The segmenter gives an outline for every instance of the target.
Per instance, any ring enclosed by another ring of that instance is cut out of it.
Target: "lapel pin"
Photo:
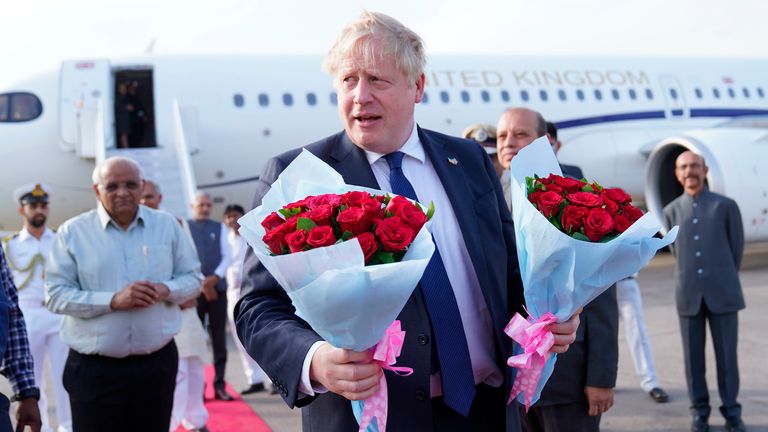
[[[458,165],[458,160],[455,158],[448,158],[448,162],[453,165]]]

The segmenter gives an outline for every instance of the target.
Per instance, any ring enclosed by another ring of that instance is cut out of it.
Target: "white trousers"
[[[243,368],[249,384],[257,384],[265,381],[265,375],[259,365],[252,359],[243,346],[236,333],[236,328],[234,320],[234,309],[239,297],[240,291],[238,286],[238,289],[228,290],[227,294],[228,306],[228,318],[231,332],[239,352]]]
[[[208,412],[204,405],[203,397],[205,382],[203,361],[197,356],[179,358],[179,364],[176,381],[171,419],[170,432],[174,432],[180,424],[188,430],[204,427],[208,419]]]
[[[647,392],[658,386],[654,361],[647,334],[643,313],[642,299],[636,278],[628,278],[617,282],[617,297],[619,310],[622,323],[625,329],[626,337],[636,373],[640,381],[641,388]]]
[[[59,425],[56,432],[72,432],[71,410],[68,393],[64,388],[62,380],[64,367],[70,348],[60,340],[59,333],[62,317],[48,311],[45,307],[39,306],[33,307],[22,305],[22,311],[24,315],[32,357],[34,362],[34,372],[35,380],[41,391],[41,397],[38,404],[42,422],[42,432],[52,432],[48,416],[48,407],[46,393],[51,389],[47,388],[52,386],[55,400],[56,417]],[[52,381],[46,381],[44,375],[44,366],[47,358]]]

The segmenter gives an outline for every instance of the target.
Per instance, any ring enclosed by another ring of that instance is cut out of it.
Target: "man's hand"
[[[146,281],[137,281],[131,283],[113,296],[110,305],[113,310],[128,310],[136,308],[142,308],[150,306],[156,303],[159,299],[159,295],[152,282]]]
[[[550,352],[561,354],[567,351],[571,343],[575,341],[577,331],[580,321],[580,314],[583,309],[579,309],[570,319],[562,323],[556,323],[550,325],[546,328],[553,333],[554,339],[554,345],[550,348]]]
[[[322,344],[315,352],[312,358],[310,366],[310,380],[319,383],[329,390],[350,400],[363,400],[373,395],[379,388],[379,379],[382,373],[380,365],[372,360],[372,353],[368,351],[362,352],[357,352],[346,349],[335,348],[329,344]]]
[[[202,292],[205,298],[208,302],[212,302],[218,299],[218,293],[215,286],[221,279],[218,275],[211,275],[204,278]]]
[[[161,283],[150,283],[155,291],[157,296],[156,297],[158,302],[160,301],[164,301],[168,298],[170,294],[170,290],[165,284]]]
[[[16,419],[17,421],[16,432],[24,432],[26,426],[29,426],[33,432],[40,432],[42,423],[37,400],[34,398],[27,398],[20,401],[16,412]]]
[[[596,416],[606,412],[613,406],[614,400],[614,392],[613,388],[592,387],[586,386],[584,390],[588,401],[589,407],[588,415],[592,416]]]

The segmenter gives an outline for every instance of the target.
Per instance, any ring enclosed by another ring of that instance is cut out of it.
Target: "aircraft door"
[[[96,158],[98,154],[103,154],[104,149],[114,146],[114,140],[110,132],[113,119],[111,88],[112,86],[111,67],[108,60],[82,60],[80,61],[67,61],[62,64],[59,86],[59,104],[60,112],[59,125],[61,138],[68,150],[75,150],[82,158]]]
[[[676,77],[668,75],[660,77],[660,85],[663,93],[665,104],[665,115],[667,119],[674,120],[681,120],[688,119],[690,113],[686,101],[682,86]]]

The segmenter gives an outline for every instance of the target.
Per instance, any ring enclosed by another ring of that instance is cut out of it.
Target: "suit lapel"
[[[329,157],[326,162],[340,174],[341,174],[346,184],[356,185],[379,190],[379,186],[368,161],[365,152],[350,141],[345,132],[341,132],[333,144],[328,153]]]

